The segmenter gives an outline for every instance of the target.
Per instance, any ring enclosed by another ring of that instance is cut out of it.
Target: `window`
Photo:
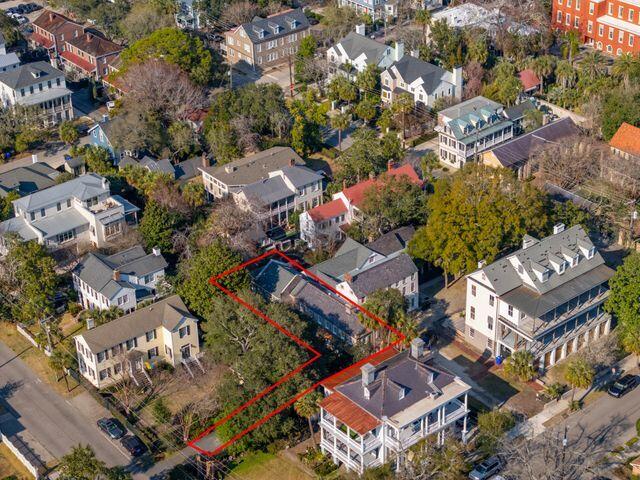
[[[120,306],[127,303],[128,301],[128,295],[125,294],[117,299],[117,304]]]
[[[565,22],[566,25],[570,25],[571,23],[571,15],[568,13],[566,13],[566,17]]]
[[[104,227],[105,234],[106,238],[117,234],[121,232],[122,228],[122,224],[120,221],[116,221],[109,224]]]
[[[488,316],[487,319],[487,327],[489,330],[493,330],[493,318],[492,316]]]
[[[120,363],[118,363],[113,365],[114,374],[116,375],[121,373],[122,369],[122,364]]]
[[[56,206],[58,212],[59,211],[61,210],[61,205],[59,201]]]
[[[628,44],[629,46],[633,46],[634,44],[634,36],[633,34],[629,34]]]
[[[495,297],[493,295],[489,295],[489,304],[490,306],[494,306],[495,301]]]
[[[608,5],[608,15],[613,15],[613,4],[611,1]]]
[[[604,29],[603,25],[599,25],[598,34],[599,36],[603,36],[604,34]]]
[[[619,43],[623,43],[624,41],[624,31],[620,29],[618,37],[618,41]]]
[[[46,212],[45,208],[41,208],[40,211],[41,217],[45,217],[46,216]]]
[[[190,326],[188,325],[179,329],[179,338],[182,338],[188,335],[190,335]]]
[[[250,45],[245,43],[244,46],[244,48],[245,52],[250,53]]]
[[[135,338],[131,339],[126,341],[126,346],[127,352],[135,347],[137,347],[137,339]]]
[[[470,308],[470,319],[475,319],[475,308],[476,307],[472,306]]]
[[[592,33],[593,31],[593,22],[590,20],[589,19],[587,29],[588,33]]]
[[[612,53],[613,49],[614,48],[610,45],[607,45],[606,50],[608,53]]]
[[[624,9],[624,7],[623,6],[619,6],[618,11],[618,17],[621,18],[623,17]]]
[[[574,20],[574,27],[577,28],[579,27],[580,21],[579,17],[575,17]]]
[[[610,27],[609,26],[608,32],[608,36],[609,40],[613,40],[614,36],[614,29]]]
[[[154,357],[157,357],[159,352],[158,347],[153,347],[147,351],[148,358],[151,359]]]
[[[30,212],[30,217],[31,221],[34,221],[35,219],[35,212]]]
[[[568,7],[570,8],[572,4],[572,0],[567,0],[567,7]]]
[[[97,363],[100,363],[104,361],[105,359],[105,352],[99,352],[96,357],[97,357]]]
[[[71,199],[67,199],[67,208],[70,208],[71,206]]]
[[[475,297],[477,292],[476,291],[476,285],[472,285],[471,288],[471,292],[472,296],[474,296]]]
[[[104,380],[109,377],[111,376],[110,373],[110,368],[106,368],[108,369],[101,370],[99,373],[99,380]]]
[[[172,352],[171,348],[165,345],[165,353],[170,357],[168,358],[172,358]]]
[[[493,340],[491,339],[487,339],[487,348],[491,350],[493,349]]]
[[[145,335],[146,337],[146,341],[149,342],[156,339],[157,338],[156,331],[155,329],[148,332],[147,331]]]
[[[581,0],[576,0],[576,4],[575,8],[576,10],[580,10],[581,2]]]
[[[592,2],[590,2],[589,9],[589,14],[594,14],[594,3]]]
[[[470,327],[469,330],[469,336],[470,338],[474,338],[475,334],[475,330],[474,329]]]
[[[64,243],[71,240],[75,237],[74,230],[71,230],[57,235],[56,238],[57,243],[60,244]]]
[[[634,18],[634,10],[630,9],[628,11],[628,20],[629,22],[633,22]]]
[[[147,284],[151,282],[154,278],[154,274],[148,274],[150,275],[145,275],[143,278],[143,283]]]
[[[512,305],[508,305],[508,316],[513,316],[513,307]]]

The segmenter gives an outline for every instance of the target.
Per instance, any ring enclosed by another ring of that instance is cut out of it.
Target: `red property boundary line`
[[[209,283],[238,303],[267,322],[313,355],[310,359],[293,370],[221,419],[210,426],[186,444],[203,455],[214,456],[222,452],[230,445],[265,423],[304,396],[313,391],[323,383],[341,374],[348,369],[361,366],[392,349],[407,338],[403,334],[380,318],[353,301],[311,272],[279,250],[274,249],[228,270],[210,279]],[[277,256],[343,299],[367,316],[374,320],[397,336],[397,340],[382,349],[339,371],[317,382],[308,388],[300,392],[286,402],[277,407],[260,419],[212,451],[208,451],[196,445],[196,443],[232,418],[251,406],[270,392],[299,373],[322,356],[317,350],[285,328],[220,284],[222,278],[259,262],[271,256]]]

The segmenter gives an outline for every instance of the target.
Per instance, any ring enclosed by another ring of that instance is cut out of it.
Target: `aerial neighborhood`
[[[637,0],[218,0],[0,0],[0,480],[219,480],[223,479],[300,480],[632,480],[640,477],[640,9]]]

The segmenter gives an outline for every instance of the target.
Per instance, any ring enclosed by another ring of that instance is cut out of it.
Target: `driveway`
[[[45,148],[34,151],[32,153],[37,155],[37,161],[46,163],[53,168],[57,169],[63,165],[64,161],[64,156],[69,153],[70,147],[60,143]],[[27,156],[8,161],[7,163],[0,164],[0,173],[2,173],[20,167],[30,166],[33,162],[32,155],[27,155]],[[90,143],[90,136],[85,136],[80,138],[79,143],[83,145]]]
[[[10,348],[0,342],[0,401],[16,418],[21,427],[25,429],[55,458],[59,458],[68,453],[77,444],[89,444],[94,450],[98,458],[102,460],[109,466],[126,465],[130,464],[130,458],[119,445],[110,441],[97,427],[94,420],[107,413],[87,394],[82,394],[70,401],[65,400],[39,378]],[[74,403],[82,407],[77,408]]]

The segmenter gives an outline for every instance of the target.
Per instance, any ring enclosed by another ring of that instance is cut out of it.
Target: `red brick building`
[[[34,31],[29,38],[32,46],[45,48],[48,52],[51,59],[55,59],[64,50],[66,41],[73,38],[80,36],[84,33],[84,28],[80,25],[70,20],[66,17],[53,11],[46,10],[32,23]]]
[[[640,53],[640,1],[636,0],[553,0],[552,26],[557,29],[566,31],[571,30],[579,32],[582,41],[605,53],[612,55],[620,55],[624,53]]]
[[[85,33],[77,37],[72,38],[66,41],[64,51],[59,53],[66,70],[76,71],[83,76],[88,76],[98,79],[108,75],[110,71],[109,67],[110,63],[115,62],[123,48],[119,45],[95,34],[86,31]]]

